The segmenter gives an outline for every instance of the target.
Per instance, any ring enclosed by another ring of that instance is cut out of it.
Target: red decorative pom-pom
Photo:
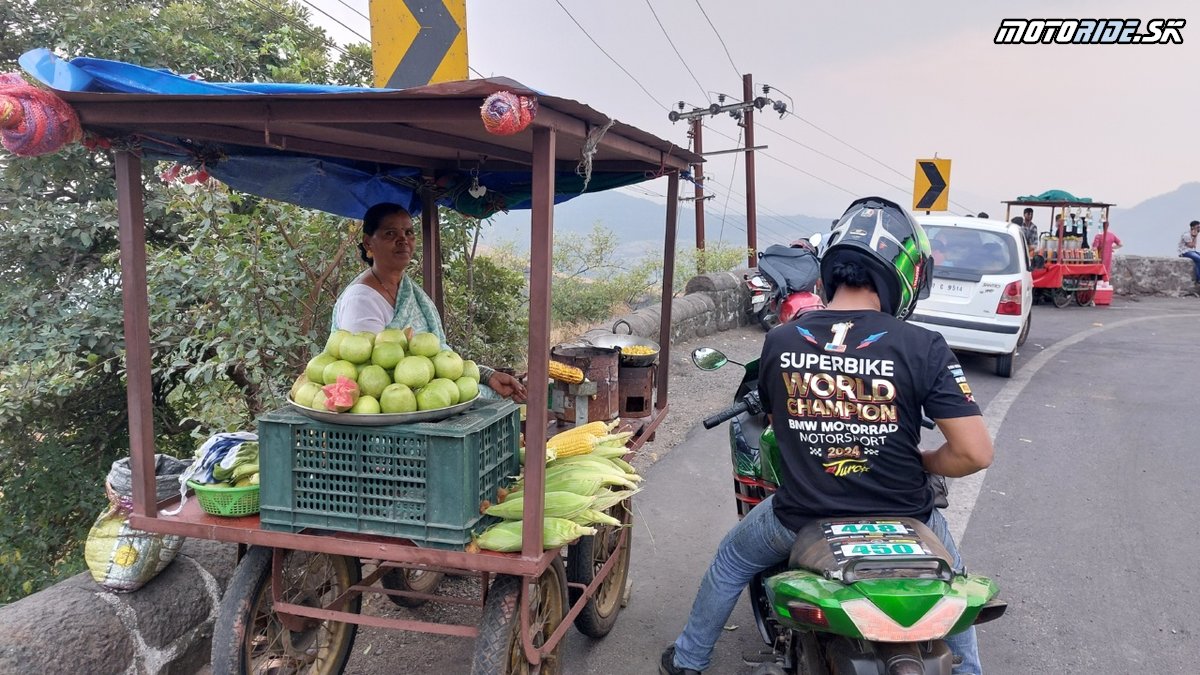
[[[525,130],[536,115],[537,109],[537,100],[533,97],[518,95],[507,91],[495,92],[486,98],[481,108],[481,119],[488,132],[498,135],[513,135]]]
[[[29,84],[17,73],[0,73],[0,137],[5,148],[17,156],[35,156],[54,152],[64,145],[79,140],[82,135],[80,124],[76,114],[72,107],[53,93]]]

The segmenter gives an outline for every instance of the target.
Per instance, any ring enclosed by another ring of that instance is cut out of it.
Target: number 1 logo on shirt
[[[835,324],[831,327],[833,335],[831,341],[825,344],[824,350],[829,352],[842,353],[846,351],[845,341],[849,331],[854,325],[852,322],[843,322]]]

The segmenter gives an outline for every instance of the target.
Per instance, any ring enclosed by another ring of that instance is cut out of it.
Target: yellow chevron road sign
[[[369,0],[374,73],[376,87],[405,88],[439,82],[468,79],[468,63],[465,0]]]
[[[946,211],[948,206],[951,160],[947,159],[916,159],[912,211]]]

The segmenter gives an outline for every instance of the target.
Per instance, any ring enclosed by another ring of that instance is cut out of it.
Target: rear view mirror
[[[702,347],[694,350],[691,356],[693,363],[702,370],[711,371],[721,368],[729,362],[728,358],[720,351],[712,348]]]

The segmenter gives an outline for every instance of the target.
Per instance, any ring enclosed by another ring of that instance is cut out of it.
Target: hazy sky
[[[790,96],[795,115],[782,118],[767,111],[756,117],[756,144],[770,146],[756,161],[758,206],[769,214],[838,215],[853,195],[880,194],[910,205],[914,159],[935,156],[952,159],[951,209],[1003,215],[1000,200],[1056,188],[1128,207],[1199,178],[1200,122],[1200,3],[1177,0],[1126,2],[1041,1],[967,2],[948,0],[809,2],[789,0],[652,0],[661,29],[645,0],[559,0],[593,39],[637,79],[636,83],[597,48],[555,0],[467,0],[469,65],[484,76],[504,75],[556,96],[576,99],[618,119],[685,146],[687,125],[667,121],[667,107],[680,100],[703,107],[719,92],[740,97],[744,72]],[[1183,45],[993,45],[1002,18],[1184,18]],[[709,203],[711,211],[728,207],[729,213],[745,214],[743,161],[728,155],[710,158],[705,170],[718,197]],[[296,0],[323,9],[366,37],[369,33],[368,0]],[[706,123],[705,151],[733,148],[740,132],[735,120],[721,115]],[[360,39],[313,10],[313,16],[340,42]],[[645,185],[650,192],[665,193],[665,181]],[[692,70],[685,69],[671,41]]]

